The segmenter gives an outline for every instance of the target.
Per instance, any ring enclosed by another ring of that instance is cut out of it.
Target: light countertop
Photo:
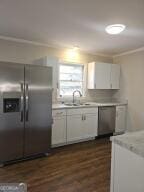
[[[144,158],[144,131],[138,131],[136,132],[128,132],[122,135],[116,136],[111,137],[111,141],[131,151]]]
[[[52,105],[52,109],[64,109],[79,108],[90,108],[104,106],[114,106],[127,105],[127,101],[123,101],[125,102],[86,102],[86,104],[85,105],[75,106],[68,106],[64,104],[54,104]]]

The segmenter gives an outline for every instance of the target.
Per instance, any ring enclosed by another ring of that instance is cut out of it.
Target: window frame
[[[58,76],[58,98],[69,98],[73,96],[71,95],[62,95],[61,97],[60,92],[60,67],[61,65],[70,66],[79,66],[83,67],[82,80],[82,97],[85,97],[85,94],[86,90],[85,92],[86,88],[86,74],[85,65],[80,63],[59,63]],[[79,82],[78,80],[77,82]]]

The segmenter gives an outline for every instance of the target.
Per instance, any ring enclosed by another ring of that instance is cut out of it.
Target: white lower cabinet
[[[126,131],[126,105],[121,105],[123,106],[116,106],[116,118],[115,129],[115,133],[121,133]]]
[[[57,145],[59,146],[65,144],[66,144],[66,111],[64,110],[53,110],[53,118],[52,133],[52,146],[57,146]]]
[[[98,107],[94,107],[96,108],[81,108],[63,109],[53,110],[53,116],[52,137],[52,147],[59,146],[74,142],[77,142],[81,140],[87,140],[93,138],[97,136],[98,128]],[[118,133],[125,132],[126,126],[126,106],[124,105],[122,106],[116,106],[116,118],[115,131],[116,135]]]
[[[67,116],[67,141],[73,141],[82,139],[84,135],[84,133],[82,125],[82,116],[80,115],[74,115],[70,116]]]
[[[83,125],[86,132],[86,135],[89,137],[93,137],[97,136],[98,128],[98,113],[94,114],[88,114],[85,116],[85,120]]]
[[[72,142],[77,142],[81,140],[88,140],[97,136],[98,122],[98,109],[97,107],[95,108],[87,108],[67,109],[63,109],[53,110],[53,117],[52,136],[52,147],[60,146],[63,145],[68,144]]]
[[[78,140],[88,139],[97,136],[98,122],[98,108],[84,109],[84,108],[80,110],[78,109],[76,109],[72,111],[68,110],[67,115],[67,142],[80,141]]]

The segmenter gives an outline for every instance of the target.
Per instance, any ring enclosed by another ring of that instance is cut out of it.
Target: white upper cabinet
[[[93,62],[88,64],[88,89],[119,89],[119,85],[120,71],[120,66],[115,64],[105,63],[97,63]]]
[[[96,89],[109,89],[111,88],[110,86],[110,82],[109,84],[110,80],[111,68],[111,64],[104,63],[102,64],[96,64],[95,67],[95,83]]]
[[[50,57],[46,56],[44,57],[43,57],[34,61],[34,64],[37,65],[41,65],[48,66],[52,67],[53,75],[52,73],[53,77],[52,82],[53,93],[53,97],[54,101],[56,98],[54,97],[57,97],[57,93],[59,84],[59,59],[56,57]]]
[[[88,71],[87,84],[87,88],[90,89],[96,89],[95,74],[95,62],[90,62],[92,63],[88,63]]]
[[[111,89],[119,89],[119,88],[120,84],[119,86],[120,72],[120,65],[116,64],[111,64]]]
[[[52,67],[53,71],[53,88],[56,89],[58,85],[56,84],[58,84],[58,80],[59,68],[58,69],[59,63],[59,59],[56,57],[50,57],[47,56],[40,58],[34,61],[34,64],[39,65],[49,66]]]

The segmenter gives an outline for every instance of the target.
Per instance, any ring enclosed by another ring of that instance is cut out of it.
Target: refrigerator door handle
[[[28,83],[26,84],[25,97],[25,109],[26,113],[25,116],[25,120],[28,121],[29,111],[28,112],[28,107],[29,99],[28,92],[29,86],[28,88]]]
[[[20,103],[20,121],[23,122],[24,112],[24,84],[22,83],[19,85],[21,86],[21,90]]]

